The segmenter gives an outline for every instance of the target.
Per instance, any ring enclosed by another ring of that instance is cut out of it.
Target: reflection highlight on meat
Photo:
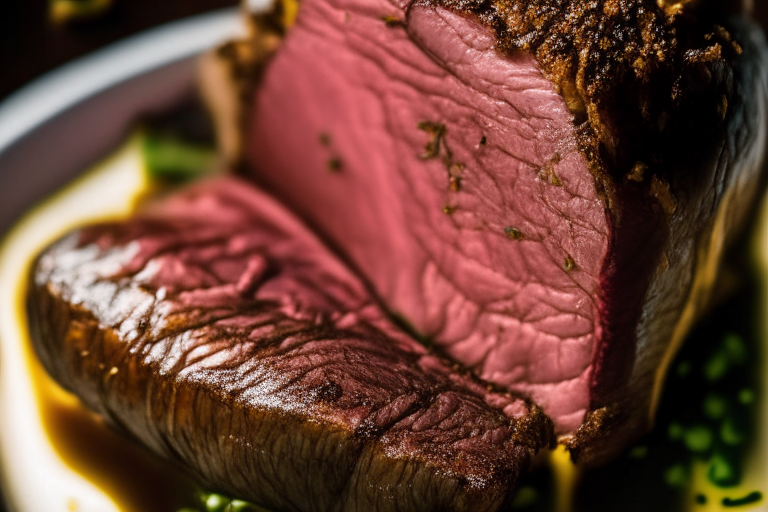
[[[45,367],[67,388],[79,395],[87,405],[161,454],[187,464],[209,485],[278,509],[329,509],[368,510],[372,507],[469,510],[497,508],[508,499],[517,477],[527,468],[535,452],[550,443],[551,424],[538,407],[514,395],[492,391],[469,375],[432,355],[390,325],[357,280],[290,213],[248,185],[234,180],[200,185],[126,223],[95,226],[65,237],[42,256],[36,268],[30,301],[32,336]]]

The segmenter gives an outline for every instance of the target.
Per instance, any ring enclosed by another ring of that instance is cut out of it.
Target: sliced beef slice
[[[28,304],[34,346],[48,371],[93,409],[161,455],[184,464],[210,486],[280,511],[497,510],[509,500],[516,480],[540,448],[549,444],[553,426],[539,408],[516,396],[496,392],[464,371],[434,356],[388,322],[357,279],[290,213],[250,185],[232,179],[199,185],[125,222],[92,226],[67,235],[41,255],[33,272]]]
[[[360,274],[391,315],[485,380],[532,397],[552,419],[579,459],[589,464],[606,461],[649,427],[668,363],[691,323],[705,306],[723,250],[755,200],[764,149],[765,77],[758,64],[764,49],[763,36],[741,18],[727,17],[707,1],[660,5],[656,1],[506,0],[302,0],[298,16],[252,91],[246,157],[257,179],[301,216]]]

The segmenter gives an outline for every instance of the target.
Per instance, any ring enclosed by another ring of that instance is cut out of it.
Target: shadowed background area
[[[49,2],[45,0],[30,0],[26,1],[0,1],[0,101],[30,81],[47,71],[108,44],[150,27],[181,18],[219,8],[236,5],[238,0],[113,0],[111,8],[103,15],[90,19],[67,23],[57,23],[51,20]],[[88,0],[77,0],[86,4]]]

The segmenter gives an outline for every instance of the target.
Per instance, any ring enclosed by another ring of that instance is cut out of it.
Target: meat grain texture
[[[305,0],[283,44],[261,76],[251,100],[246,156],[257,179],[319,231],[363,276],[389,311],[485,380],[531,396],[550,416],[576,458],[586,465],[607,461],[649,428],[669,361],[708,299],[725,246],[740,229],[756,197],[765,148],[765,46],[761,32],[720,2],[686,2],[659,6],[655,1],[471,1]],[[325,172],[331,162],[338,162],[338,173]]]
[[[762,184],[766,111],[765,42],[738,7],[716,2],[517,0],[303,0],[295,20],[282,1],[271,14],[254,16],[252,39],[223,47],[206,83],[227,151],[271,197],[243,182],[226,180],[199,186],[122,223],[86,228],[60,241],[42,255],[33,271],[29,307],[34,343],[49,372],[93,408],[163,455],[184,463],[211,485],[280,510],[497,510],[510,500],[517,477],[556,434],[581,465],[604,464],[650,428],[667,366],[687,331],[708,302],[723,252],[745,224]]]

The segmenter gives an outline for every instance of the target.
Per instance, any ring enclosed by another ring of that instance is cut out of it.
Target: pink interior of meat
[[[553,419],[560,434],[579,427],[589,404],[592,360],[600,334],[597,297],[599,275],[608,247],[609,226],[584,156],[578,151],[571,114],[532,56],[522,53],[502,57],[494,48],[494,36],[477,22],[443,10],[415,6],[407,12],[386,0],[304,0],[297,22],[268,69],[255,99],[248,152],[259,179],[320,232],[365,278],[389,310],[487,380],[531,395]]]

